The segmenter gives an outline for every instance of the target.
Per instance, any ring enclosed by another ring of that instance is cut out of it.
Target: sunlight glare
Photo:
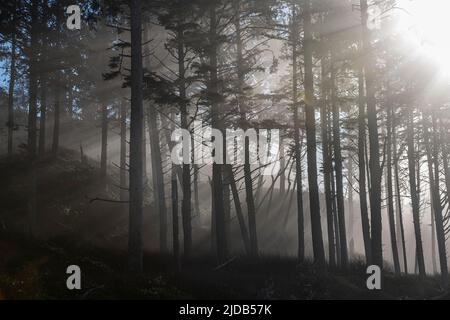
[[[420,50],[437,64],[441,70],[443,76],[450,79],[450,18],[448,14],[450,11],[450,0],[397,0],[397,6],[401,11],[399,25],[401,32],[406,34],[410,38],[418,44]]]

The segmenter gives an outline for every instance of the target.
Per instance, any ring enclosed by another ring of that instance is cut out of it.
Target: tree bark
[[[167,241],[167,209],[165,195],[163,164],[161,153],[160,137],[160,133],[158,129],[158,112],[155,105],[148,104],[147,119],[149,131],[150,150],[152,174],[152,184],[154,192],[155,206],[159,216],[159,233],[160,251],[163,252],[167,251],[168,246]],[[148,43],[150,40],[148,33],[149,26],[147,25],[144,31],[144,38]],[[150,57],[148,54],[145,59],[145,64],[148,69],[150,69]],[[167,132],[167,139],[169,143],[169,150],[171,150],[170,141],[170,136]],[[177,174],[178,168],[176,165],[173,169]],[[150,50],[149,45],[147,43],[148,51]]]
[[[228,170],[230,170],[229,174],[231,178],[230,181],[230,185],[234,201],[236,212],[236,214],[238,221],[243,242],[246,253],[249,255],[251,254],[250,247],[250,242],[248,233],[244,218],[240,201],[239,197],[239,193],[237,188],[235,179],[232,170],[231,172],[231,167],[228,167]]]
[[[143,166],[142,159],[143,119],[143,76],[142,53],[141,0],[131,0],[130,8],[131,10],[131,107],[130,130],[130,159],[129,178],[130,192],[129,196],[130,200],[129,209],[129,241],[128,245],[129,255],[128,260],[130,272],[142,273],[143,267],[142,221],[143,219]]]
[[[16,73],[16,44],[17,40],[15,31],[12,35],[11,48],[11,56],[10,71],[10,75],[8,91],[8,150],[8,157],[11,158],[13,154],[13,143],[14,121],[14,96]],[[14,15],[14,23],[16,19]]]
[[[47,104],[47,100],[46,96],[47,92],[46,85],[47,87],[47,83],[45,78],[41,76],[41,81],[40,79],[41,84],[40,91],[41,95],[40,108],[40,115],[39,138],[39,147],[38,152],[40,157],[44,156],[46,149],[46,124]]]
[[[328,89],[326,81],[327,75],[324,57],[322,60],[322,98],[321,121],[322,148],[323,156],[324,185],[327,220],[328,250],[329,248],[329,264],[331,268],[336,268],[336,250],[334,230],[333,203],[332,205],[333,200],[331,192],[331,171],[333,170],[331,157],[329,150],[330,146],[327,115],[328,113]]]
[[[244,144],[244,156],[245,160],[244,165],[244,179],[248,220],[249,237],[250,247],[250,256],[258,256],[258,247],[256,225],[256,214],[255,201],[253,191],[253,182],[250,161],[249,140],[246,137]],[[236,11],[236,17],[235,21],[236,33],[237,61],[238,87],[238,102],[241,120],[245,124],[247,115],[246,116],[247,109],[244,92],[245,80],[245,70],[243,54],[243,46],[240,16],[241,15],[240,1],[238,1]]]
[[[102,104],[101,115],[101,149],[100,172],[100,179],[103,186],[107,185],[106,184],[107,168],[107,156],[108,134],[108,111],[107,104],[103,102]]]
[[[431,221],[431,243],[432,251],[431,253],[432,257],[433,273],[436,274],[437,270],[436,265],[435,236],[434,205],[435,192],[434,188],[435,184],[434,178],[433,159],[431,147],[432,142],[430,139],[428,128],[429,123],[424,121],[426,121],[426,119],[422,113],[423,127],[423,132],[424,144],[426,152],[427,159],[428,175],[430,188],[430,199]]]
[[[296,9],[294,5],[293,10],[292,27],[292,70],[293,78],[292,87],[294,118],[294,140],[295,156],[296,170],[297,192],[297,225],[298,247],[297,257],[299,262],[303,262],[305,254],[304,243],[304,223],[303,200],[302,170],[301,157],[301,147],[299,131],[300,131],[300,127],[298,95],[298,73],[297,69],[298,65],[297,58],[298,27],[297,26],[298,22]]]
[[[174,166],[172,166],[171,182],[172,202],[172,225],[173,229],[172,234],[173,238],[172,243],[173,241],[173,253],[176,265],[179,269],[180,267],[179,241],[179,233],[178,210],[178,190],[176,170]]]
[[[333,134],[334,138],[333,141],[336,182],[337,204],[339,223],[339,227],[341,262],[341,267],[345,270],[348,266],[348,255],[346,234],[345,215],[343,181],[343,175],[342,170],[343,170],[340,140],[341,139],[340,132],[340,117],[339,112],[340,112],[337,100],[336,86],[335,81],[335,67],[333,61],[333,55],[332,53],[331,74],[330,84],[331,86],[331,99],[333,123]]]
[[[213,164],[212,180],[213,202],[213,212],[214,216],[217,258],[219,264],[224,263],[228,257],[228,247],[225,226],[224,197],[223,172],[223,165],[215,162]],[[220,114],[220,110],[218,101],[218,61],[217,52],[218,48],[217,39],[217,21],[216,8],[217,4],[215,0],[213,0],[210,6],[210,26],[209,35],[211,46],[209,49],[209,56],[210,72],[209,91],[212,97],[211,102],[211,124],[212,128],[219,130],[223,133],[223,126]],[[223,141],[225,147],[225,141]]]
[[[447,257],[446,252],[444,224],[443,222],[442,209],[440,199],[440,190],[439,186],[440,182],[439,159],[439,144],[440,142],[438,138],[437,127],[437,121],[434,109],[432,115],[433,139],[433,149],[434,171],[435,176],[434,177],[435,182],[434,189],[434,202],[435,220],[437,237],[439,257],[441,273],[441,280],[444,287],[447,287],[449,282],[448,276]]]
[[[29,53],[29,63],[28,96],[29,111],[28,114],[28,152],[31,159],[34,159],[37,153],[36,146],[37,148],[37,92],[38,86],[37,81],[38,71],[37,73],[38,63],[38,22],[39,2],[33,2],[31,6],[31,29]]]
[[[362,229],[366,261],[367,265],[370,265],[372,260],[371,255],[371,249],[370,230],[368,210],[366,194],[367,194],[366,187],[366,158],[365,154],[366,136],[366,116],[364,92],[364,80],[363,71],[359,69],[358,80],[359,95],[358,104],[359,108],[358,123],[358,151],[359,173],[359,189],[360,209]]]
[[[350,240],[349,243],[349,259],[353,258],[355,254],[354,247],[354,211],[353,188],[353,160],[350,154],[349,154],[347,171],[348,169],[348,209],[349,228],[348,232]]]
[[[416,182],[416,174],[415,161],[416,161],[414,145],[414,138],[413,115],[412,110],[408,110],[407,142],[408,146],[408,163],[409,173],[410,191],[412,204],[413,216],[414,229],[415,233],[416,245],[416,251],[418,263],[419,272],[422,277],[425,277],[426,273],[425,268],[423,252],[421,232],[420,225],[420,212],[418,194]]]
[[[388,106],[387,123],[387,146],[386,150],[387,154],[387,161],[386,168],[387,172],[386,176],[388,211],[388,216],[390,232],[391,243],[393,258],[395,275],[400,275],[401,274],[399,259],[395,226],[395,220],[393,192],[392,169],[392,132],[393,110],[393,106]]]
[[[121,201],[126,201],[128,197],[127,196],[128,194],[126,190],[127,188],[126,171],[127,173],[127,163],[126,159],[127,151],[127,144],[126,140],[127,136],[127,104],[122,100],[120,104],[120,170],[120,197]]]
[[[305,77],[304,81],[305,95],[305,117],[306,125],[307,147],[308,179],[309,189],[311,222],[314,262],[320,265],[325,265],[325,258],[322,234],[320,213],[319,192],[317,180],[317,157],[316,153],[317,149],[316,140],[314,88],[312,55],[313,55],[312,45],[311,16],[311,0],[306,0],[304,3],[303,13],[304,31],[304,61]]]
[[[365,73],[366,91],[367,109],[369,133],[370,155],[369,163],[370,171],[370,183],[371,229],[372,263],[383,269],[382,236],[381,198],[381,184],[382,172],[380,164],[379,143],[377,117],[376,101],[375,96],[375,81],[374,74],[375,62],[372,47],[370,41],[370,32],[367,27],[368,15],[368,9],[367,0],[360,0],[363,30],[363,45],[365,66],[364,67]]]
[[[402,249],[403,257],[404,270],[405,274],[408,274],[408,269],[405,236],[402,209],[402,202],[400,190],[399,163],[398,165],[399,160],[397,154],[397,142],[396,125],[395,118],[393,118],[393,146],[394,168],[395,182],[397,197],[398,222],[399,223],[401,238],[401,245]],[[392,116],[395,117],[395,112]]]
[[[190,172],[191,168],[190,164],[184,163],[182,167],[182,191],[183,195],[182,202],[182,217],[184,241],[184,254],[186,258],[190,258],[192,247],[192,230],[191,221],[192,217],[191,188],[191,174]],[[186,77],[185,62],[184,33],[180,26],[178,33],[178,56],[179,80],[178,78],[180,96],[181,102],[180,106],[181,118],[181,128],[185,130],[189,131],[188,113],[186,99],[186,84],[185,75]]]
[[[58,82],[55,86],[55,93],[54,91],[55,99],[54,110],[53,114],[54,118],[53,132],[52,151],[53,155],[56,155],[58,151],[59,147],[60,127],[60,102],[61,104],[60,97],[60,87]]]

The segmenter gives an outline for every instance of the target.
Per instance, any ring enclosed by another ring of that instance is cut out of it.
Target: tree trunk
[[[177,268],[180,268],[179,240],[179,233],[178,210],[178,185],[177,181],[176,168],[172,166],[171,182],[172,200],[172,225],[173,229],[172,234],[173,238],[172,243],[173,241],[173,253],[175,261]]]
[[[146,120],[145,122],[147,112],[144,110],[143,130],[143,136],[142,140],[143,144],[142,146],[143,168],[144,186],[148,185],[147,184],[147,148],[146,129]]]
[[[316,150],[317,152],[316,138],[314,98],[314,92],[312,55],[313,53],[312,47],[313,43],[311,28],[311,0],[306,0],[304,4],[303,16],[304,26],[304,65],[305,73],[304,77],[305,101],[305,117],[306,125],[307,147],[308,179],[309,187],[310,207],[312,235],[314,262],[320,265],[325,265],[325,258],[322,234],[320,213],[319,192],[317,180],[317,159]]]
[[[280,134],[280,145],[279,149],[280,161],[280,174],[279,191],[280,200],[284,197],[286,189],[286,176],[285,172],[286,168],[286,160],[285,158],[286,156],[284,152],[285,145],[284,142],[283,131],[282,133],[280,129],[281,136]]]
[[[353,258],[355,254],[354,247],[354,216],[353,183],[353,160],[350,154],[349,153],[348,166],[348,200],[349,224],[349,228],[348,232],[350,240],[349,243],[349,258],[351,259]]]
[[[327,218],[327,230],[329,254],[329,264],[331,268],[336,268],[336,250],[334,230],[333,203],[332,205],[333,200],[331,192],[331,171],[333,170],[331,157],[329,151],[330,145],[328,127],[328,111],[327,92],[328,90],[326,82],[327,75],[325,63],[324,57],[322,60],[322,98],[321,121],[322,148],[323,152],[323,160],[324,182],[325,198]]]
[[[47,83],[44,77],[41,77],[41,84],[40,91],[41,95],[40,108],[40,116],[39,137],[39,156],[42,157],[44,156],[46,149],[45,142],[46,144],[46,124],[47,102],[46,96],[47,90]]]
[[[28,92],[29,96],[28,131],[28,152],[31,159],[34,159],[36,155],[37,131],[37,91],[38,87],[37,80],[38,72],[37,74],[38,64],[38,29],[37,31],[38,23],[38,10],[39,2],[33,2],[31,9],[31,32],[29,60],[29,83]]]
[[[426,152],[428,172],[429,183],[430,187],[430,200],[431,222],[431,241],[432,253],[431,251],[432,259],[433,272],[435,275],[437,271],[436,260],[436,251],[435,244],[436,238],[435,234],[434,207],[434,196],[435,198],[434,189],[435,184],[434,177],[433,162],[431,146],[432,142],[429,135],[428,126],[431,124],[427,122],[424,116],[422,113],[423,129],[423,134],[424,144]]]
[[[10,75],[8,93],[8,125],[7,123],[8,129],[8,157],[11,158],[13,153],[13,142],[14,120],[14,96],[16,73],[16,34],[17,33],[13,32],[11,44],[11,54]],[[14,19],[15,22],[15,16]]]
[[[250,255],[254,256],[258,256],[258,247],[256,225],[256,216],[255,201],[253,191],[253,183],[251,167],[250,163],[249,144],[248,138],[245,138],[244,147],[245,158],[244,169],[244,179],[246,198],[250,247]],[[240,3],[238,3],[235,25],[236,29],[237,62],[238,86],[238,102],[241,120],[245,123],[247,115],[246,116],[247,108],[244,94],[245,78],[245,70],[243,56],[243,46],[241,33],[240,10]]]
[[[435,187],[434,178],[433,161],[433,157],[431,149],[431,143],[430,136],[428,130],[428,125],[427,120],[422,113],[423,133],[423,137],[425,149],[427,156],[428,173],[428,177],[430,185],[430,199],[431,221],[431,253],[433,268],[433,273],[436,274],[436,247],[435,243],[436,239],[434,222],[434,200],[435,194],[434,185]]]
[[[398,275],[401,273],[399,259],[395,226],[395,218],[393,198],[392,177],[392,132],[393,110],[393,106],[388,106],[387,123],[387,146],[386,150],[387,154],[387,162],[386,167],[387,173],[386,177],[388,210],[388,216],[390,232],[391,243],[393,258],[395,274]]]
[[[192,247],[192,229],[191,224],[192,214],[191,210],[192,206],[191,201],[191,175],[190,171],[191,167],[190,164],[184,163],[182,167],[182,191],[183,195],[182,202],[182,217],[184,241],[184,254],[186,258],[190,258]],[[181,118],[181,128],[185,130],[189,131],[188,114],[186,99],[186,84],[185,77],[186,73],[185,66],[185,59],[184,36],[183,31],[180,26],[178,33],[178,57],[179,79],[178,78],[180,96],[181,102],[180,106]]]
[[[410,190],[412,206],[413,214],[413,219],[415,235],[416,243],[416,251],[418,263],[419,272],[422,277],[426,276],[423,251],[421,234],[420,223],[420,212],[418,194],[416,183],[416,172],[415,163],[416,159],[415,155],[414,142],[413,111],[408,109],[407,143],[408,145],[408,159]]]
[[[52,151],[53,155],[56,155],[58,151],[59,147],[60,125],[60,90],[59,84],[58,82],[55,86],[55,95],[54,114],[53,112],[54,118],[53,132]]]
[[[167,251],[168,246],[167,241],[167,209],[165,195],[163,164],[161,153],[160,137],[160,133],[158,129],[158,113],[155,105],[148,104],[147,119],[149,131],[150,151],[151,158],[152,178],[152,184],[154,192],[155,207],[159,215],[159,233],[160,251],[163,252]],[[144,38],[148,43],[150,40],[148,33],[149,25],[144,30]],[[150,70],[150,56],[147,54],[145,63],[146,67]],[[171,150],[170,142],[170,134],[166,131],[166,137],[169,144],[169,150]],[[177,174],[178,168],[176,165],[173,169]],[[147,51],[150,51],[149,46]]]
[[[294,5],[293,10],[292,27],[292,66],[293,80],[292,84],[293,86],[292,90],[293,98],[294,122],[294,140],[295,156],[296,170],[297,192],[297,209],[298,253],[298,258],[299,262],[303,262],[305,253],[304,244],[304,224],[303,201],[302,171],[301,156],[301,147],[299,131],[300,131],[300,126],[298,96],[298,75],[297,66],[298,68],[297,55],[298,30],[297,26],[298,22],[296,9]]]
[[[142,159],[143,119],[143,76],[142,53],[141,1],[142,0],[131,0],[131,100],[130,137],[130,159],[129,178],[130,192],[129,196],[130,200],[129,209],[129,241],[128,245],[129,255],[128,259],[130,272],[142,273],[143,267],[142,221],[143,219],[143,166]]]
[[[194,207],[195,215],[199,218],[196,220],[200,222],[201,218],[199,194],[199,168],[198,164],[193,163],[192,167],[193,169],[193,181],[194,203]],[[195,153],[197,152],[195,149],[195,137],[193,133],[191,136],[191,140],[192,156],[195,160]],[[198,152],[202,152],[199,149]]]
[[[341,264],[341,256],[342,258],[341,251],[340,238],[339,231],[340,233],[339,226],[339,218],[337,212],[336,192],[335,177],[334,170],[331,170],[330,173],[331,188],[332,200],[333,219],[334,227],[334,236],[336,244],[336,248],[337,264],[339,267]],[[331,150],[331,145],[330,148]]]
[[[106,184],[107,168],[107,156],[108,134],[108,110],[107,105],[106,103],[102,103],[101,116],[101,149],[100,172],[100,179],[103,186],[107,185]]]
[[[359,109],[358,122],[358,151],[359,173],[359,190],[360,208],[362,229],[366,261],[367,265],[371,265],[371,249],[370,230],[368,210],[366,194],[367,194],[366,187],[366,158],[365,154],[366,136],[366,116],[364,92],[364,84],[363,71],[360,69],[358,76],[359,99],[358,100]]]
[[[223,183],[224,184],[223,189],[223,197],[224,205],[223,203],[224,209],[223,207],[224,215],[224,222],[225,224],[224,229],[226,241],[229,247],[228,250],[230,250],[231,246],[231,204],[230,200],[231,194],[230,190],[231,178],[229,174],[232,170],[232,165],[225,164],[222,169]]]
[[[366,94],[369,133],[370,155],[369,163],[370,169],[370,182],[371,230],[372,263],[383,269],[382,238],[381,198],[381,182],[382,172],[380,164],[379,143],[376,105],[375,94],[375,82],[374,73],[375,63],[370,41],[370,33],[367,26],[368,16],[368,9],[367,0],[360,0],[363,29],[363,45],[365,66]]]
[[[236,212],[236,214],[238,221],[243,242],[246,253],[249,255],[251,254],[250,247],[250,242],[248,232],[245,224],[245,220],[242,211],[241,202],[240,204],[239,194],[234,176],[230,166],[229,165],[228,170],[230,170],[229,174],[231,178],[230,181],[230,185],[234,201]]]
[[[400,190],[400,186],[399,167],[398,163],[399,161],[397,154],[397,144],[396,125],[395,118],[393,118],[393,125],[394,123],[393,132],[393,145],[394,169],[395,181],[397,197],[398,221],[400,229],[401,239],[401,244],[403,256],[404,271],[408,275],[407,255],[406,251],[405,234],[403,221],[402,206],[402,202]],[[392,116],[395,117],[395,112]]]
[[[341,266],[344,270],[347,269],[348,263],[348,257],[346,233],[344,198],[342,164],[342,158],[340,140],[341,139],[340,132],[340,121],[339,108],[337,100],[335,77],[335,69],[332,56],[331,71],[331,80],[330,78],[331,92],[332,113],[333,121],[333,137],[334,135],[333,143],[335,167],[336,182],[337,200],[337,204],[339,223],[340,248],[341,250]]]
[[[440,190],[439,186],[440,182],[439,165],[439,144],[440,142],[438,138],[437,127],[437,121],[436,116],[434,110],[432,113],[433,141],[433,151],[435,180],[434,193],[435,194],[434,199],[435,220],[438,246],[439,257],[442,283],[444,287],[447,287],[449,282],[448,275],[447,259],[446,252],[444,224],[443,220],[441,203],[440,200]]]
[[[126,190],[127,188],[126,174],[127,168],[127,163],[126,159],[127,151],[127,144],[126,140],[127,136],[127,105],[123,99],[120,104],[120,170],[120,197],[121,201],[126,201],[128,197],[127,196],[128,194]]]
[[[215,224],[216,247],[218,263],[220,264],[225,262],[228,257],[228,245],[226,237],[224,203],[223,195],[224,197],[223,172],[223,165],[215,162],[213,164],[212,182],[213,200]],[[218,93],[218,61],[217,52],[218,48],[217,41],[217,32],[216,1],[212,1],[210,11],[210,32],[209,36],[212,44],[212,48],[210,48],[209,60],[210,66],[210,74],[209,91],[212,96],[211,103],[211,114],[212,118],[211,123],[212,128],[219,130],[224,133],[223,124],[221,118],[221,113],[217,99]],[[225,140],[223,145],[225,146]]]

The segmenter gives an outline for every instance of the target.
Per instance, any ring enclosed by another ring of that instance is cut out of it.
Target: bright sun
[[[401,32],[406,33],[406,35],[417,42],[421,51],[436,62],[439,66],[443,75],[450,78],[450,18],[449,14],[450,10],[450,0],[397,0],[397,7],[401,9],[399,15],[399,25]]]

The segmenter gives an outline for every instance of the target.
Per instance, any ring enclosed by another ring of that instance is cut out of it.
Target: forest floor
[[[385,276],[382,291],[369,291],[366,287],[366,277],[363,266],[357,263],[352,265],[349,271],[345,273],[339,271],[320,273],[310,264],[298,264],[292,259],[269,257],[252,260],[241,257],[218,269],[210,259],[195,259],[177,272],[170,256],[152,254],[146,253],[144,259],[145,271],[142,276],[126,275],[126,254],[74,245],[73,241],[60,239],[41,243],[11,236],[2,235],[0,242],[0,299],[7,299],[449,299],[450,295],[443,292],[439,287],[439,279],[431,277],[421,281],[417,276],[395,277],[391,275]],[[82,273],[82,289],[70,291],[66,287],[66,267],[73,264],[79,265]]]
[[[129,275],[126,270],[127,217],[119,204],[91,200],[99,194],[98,173],[92,166],[80,162],[73,153],[66,151],[60,157],[39,163],[37,191],[38,232],[32,237],[28,231],[29,218],[27,212],[29,192],[26,179],[29,168],[22,157],[9,161],[0,161],[0,255],[0,299],[229,299],[450,299],[450,294],[440,289],[438,277],[419,278],[413,275],[397,277],[388,272],[384,275],[383,290],[370,292],[365,285],[367,277],[363,263],[354,261],[345,273],[339,270],[319,272],[309,261],[299,265],[295,259],[286,257],[266,256],[254,260],[240,255],[219,267],[208,254],[199,254],[190,261],[182,263],[180,269],[170,255],[159,254],[150,246],[145,248],[143,276]],[[78,265],[81,269],[82,289],[69,291],[66,287],[66,268],[70,265]],[[151,230],[152,224],[148,219],[143,223],[150,236],[158,233]],[[146,243],[158,242],[154,239],[147,238]]]

